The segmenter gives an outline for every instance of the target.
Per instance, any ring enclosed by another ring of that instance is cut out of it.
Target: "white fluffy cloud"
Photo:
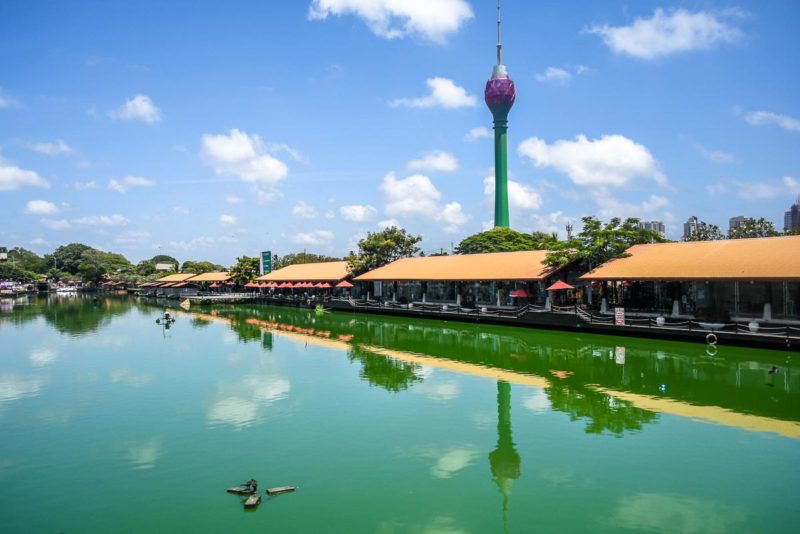
[[[291,239],[294,243],[305,245],[320,245],[328,243],[334,238],[334,234],[332,232],[325,230],[314,230],[310,232],[301,232],[292,236]]]
[[[258,135],[250,135],[237,129],[231,129],[229,135],[216,135],[206,134],[202,136],[203,157],[208,164],[212,166],[217,174],[230,174],[238,176],[244,181],[267,184],[274,184],[284,179],[288,172],[288,167],[280,160],[266,153],[265,145]]]
[[[116,191],[120,193],[124,193],[132,187],[146,187],[155,185],[155,181],[146,178],[133,176],[127,176],[119,180],[114,179],[110,180],[107,186],[110,190]]]
[[[717,13],[703,11],[695,12],[679,9],[668,12],[657,8],[651,18],[638,18],[629,26],[593,26],[585,31],[600,36],[608,47],[615,53],[627,55],[642,59],[649,60],[692,51],[710,49],[719,44],[732,43],[742,38],[744,32],[729,23],[744,16],[741,11],[733,10]]]
[[[113,119],[130,120],[137,120],[152,124],[161,121],[160,110],[147,95],[137,94],[133,98],[128,100],[118,108],[109,112],[109,116]]]
[[[133,231],[129,232],[125,232],[117,236],[112,241],[117,245],[125,247],[140,246],[146,245],[147,243],[151,241],[151,236],[150,232],[144,231]]]
[[[42,200],[31,200],[26,204],[25,213],[31,214],[48,215],[54,214],[59,211],[58,207],[53,203],[48,201]]]
[[[459,165],[458,161],[453,154],[440,150],[436,150],[426,154],[421,158],[408,162],[407,167],[409,170],[420,171],[429,171],[452,172],[458,169]]]
[[[455,233],[460,225],[464,224],[470,219],[469,215],[464,213],[461,205],[457,202],[451,202],[444,205],[440,205],[441,194],[426,175],[416,174],[403,179],[397,179],[394,173],[390,173],[384,177],[381,188],[386,197],[385,213],[390,216],[421,217],[444,223],[444,230],[449,233]]]
[[[742,198],[749,200],[769,199],[783,196],[786,197],[796,195],[800,195],[800,180],[790,176],[784,176],[779,182],[758,182],[742,183],[738,184],[738,195]]]
[[[414,98],[401,98],[390,101],[392,107],[430,108],[439,107],[447,109],[454,109],[466,107],[472,107],[478,104],[477,98],[467,92],[464,88],[457,85],[450,79],[440,77],[428,78],[426,82],[430,90],[430,94],[422,97]]]
[[[566,236],[566,224],[576,221],[577,217],[572,217],[565,215],[561,210],[547,214],[539,214],[535,213],[531,214],[530,219],[533,224],[533,230],[549,233],[557,233],[561,232]]]
[[[221,215],[219,220],[220,224],[225,225],[235,225],[237,222],[237,218],[232,215],[224,214],[222,215]]]
[[[0,109],[7,108],[11,108],[18,107],[21,105],[19,101],[6,94],[0,88]]]
[[[98,216],[86,216],[78,218],[74,218],[69,220],[65,219],[41,219],[40,222],[43,226],[53,230],[66,230],[78,226],[91,226],[95,227],[100,226],[112,227],[117,226],[126,226],[130,221],[125,217],[118,214],[114,214],[109,216],[104,215]]]
[[[27,148],[35,152],[51,156],[64,155],[68,155],[72,154],[76,151],[63,140],[59,139],[53,142],[32,143],[27,145]]]
[[[755,111],[744,114],[745,121],[752,125],[776,125],[784,129],[784,130],[793,132],[800,131],[800,119],[789,116],[766,111]]]
[[[539,209],[542,205],[542,198],[539,192],[530,186],[513,180],[508,179],[508,186],[509,208],[512,210],[523,210],[534,211]],[[484,193],[489,200],[493,202],[495,191],[495,177],[492,175],[484,178]]]
[[[377,214],[377,209],[370,205],[346,205],[339,208],[340,213],[345,220],[356,222],[366,222],[374,219]]]
[[[564,69],[556,67],[549,67],[542,73],[535,74],[535,79],[540,82],[548,82],[560,84],[566,84],[570,82],[572,78],[572,74]]]
[[[599,208],[599,215],[604,218],[617,217],[623,218],[628,217],[638,217],[660,215],[665,215],[664,209],[669,205],[669,201],[666,197],[659,195],[651,195],[646,199],[640,202],[627,202],[621,201],[609,192],[607,188],[600,187],[590,191],[591,196]]]
[[[316,210],[310,205],[303,201],[300,201],[293,207],[292,212],[293,216],[298,218],[311,219],[315,218],[317,214]]]
[[[447,36],[459,30],[462,25],[473,16],[470,5],[464,0],[312,0],[309,10],[309,18],[313,20],[323,20],[332,15],[339,16],[352,14],[361,18],[375,35],[388,39],[400,38],[411,35],[416,35],[433,42],[440,43],[445,41]]]
[[[16,166],[7,164],[0,157],[0,191],[16,190],[22,187],[31,186],[36,187],[49,188],[48,182],[41,178],[36,172],[22,169]]]
[[[241,203],[243,199],[237,195],[233,194],[226,194],[225,197],[225,201],[230,204],[237,204]]]
[[[472,142],[484,138],[491,138],[492,134],[490,130],[483,126],[471,128],[464,137],[465,141]]]
[[[561,140],[549,145],[544,141],[535,137],[523,141],[518,148],[519,154],[530,159],[536,167],[549,167],[565,174],[576,184],[582,186],[607,187],[622,187],[637,179],[651,179],[662,185],[668,185],[666,177],[660,171],[656,161],[647,148],[621,135],[607,135],[595,140],[589,140],[583,135],[579,135],[573,140]]]
[[[707,159],[711,162],[721,164],[733,163],[737,160],[733,155],[722,151],[709,149],[699,144],[695,144],[695,149]]]

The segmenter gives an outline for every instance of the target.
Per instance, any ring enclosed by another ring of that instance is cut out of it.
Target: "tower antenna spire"
[[[497,0],[497,40],[498,38],[497,45],[497,64],[502,66],[502,53],[501,30],[500,7],[500,0]]]

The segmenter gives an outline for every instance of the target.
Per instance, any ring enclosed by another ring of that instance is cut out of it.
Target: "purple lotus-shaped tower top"
[[[515,101],[516,93],[514,82],[509,77],[504,65],[499,64],[494,67],[492,76],[487,82],[485,89],[485,101],[491,112],[495,120],[506,121],[509,112]]]

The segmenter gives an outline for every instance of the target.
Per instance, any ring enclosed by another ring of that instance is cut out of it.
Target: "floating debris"
[[[273,496],[274,495],[278,495],[283,493],[294,492],[297,488],[293,486],[282,486],[280,487],[271,488],[266,490],[267,495]]]

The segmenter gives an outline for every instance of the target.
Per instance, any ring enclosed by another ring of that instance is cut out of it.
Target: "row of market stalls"
[[[167,275],[156,281],[142,284],[138,287],[143,295],[172,297],[185,297],[197,295],[201,291],[232,289],[235,285],[230,274],[226,272],[210,272],[201,274],[188,273]]]
[[[346,261],[289,265],[260,277],[244,287],[250,290],[275,295],[313,296],[344,296],[365,300],[399,303],[431,303],[470,307],[515,307],[523,304],[576,306],[610,312],[611,307],[625,307],[625,312],[723,321],[744,319],[800,321],[800,235],[770,238],[637,245],[629,249],[625,257],[609,261],[588,272],[579,264],[551,266],[544,262],[548,251],[531,251],[403,258],[353,278]],[[184,294],[194,291],[225,291],[235,286],[228,273],[206,273],[201,275],[175,274],[142,286],[144,290]]]

